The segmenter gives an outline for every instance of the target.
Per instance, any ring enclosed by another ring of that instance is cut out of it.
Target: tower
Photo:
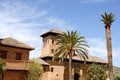
[[[58,37],[58,35],[63,33],[64,32],[59,30],[53,29],[41,35],[43,44],[42,49],[42,53],[40,57],[43,60],[49,64],[46,66],[44,66],[44,75],[43,79],[48,80],[69,80],[69,74],[68,59],[60,64],[59,64],[58,60],[54,61],[52,59],[54,55],[53,54],[54,50],[59,46],[55,44],[57,43],[55,42]],[[82,59],[78,56],[74,56],[72,60],[72,73],[74,77],[74,80],[78,80],[79,77],[82,76],[86,75],[87,70],[89,66],[93,61],[99,63],[105,63],[105,64],[107,63],[103,60],[97,57],[93,56],[89,56],[89,58],[86,62],[86,65],[84,65],[84,60]]]
[[[42,48],[42,52],[41,56],[45,56],[50,55],[48,56],[53,56],[53,52],[57,47],[56,43],[55,45],[55,40],[57,39],[57,35],[61,33],[63,33],[63,31],[55,29],[53,29],[41,35],[43,44]]]

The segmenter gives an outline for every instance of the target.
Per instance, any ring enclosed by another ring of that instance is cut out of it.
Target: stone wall
[[[58,61],[54,61],[50,60],[46,59],[48,60],[45,60],[46,62],[50,64],[50,65],[47,70],[48,71],[44,71],[48,74],[44,74],[46,75],[46,79],[44,80],[69,80],[69,69],[68,62],[63,62],[60,64],[59,65]],[[79,77],[82,77],[86,76],[88,67],[89,67],[91,63],[87,63],[85,64],[82,62],[73,62],[72,65],[72,72],[73,80],[76,73],[77,75],[78,73]]]
[[[7,51],[7,55],[5,60],[6,70],[4,74],[4,80],[24,80],[25,75],[26,73],[26,69],[25,71],[26,67],[26,63],[29,59],[29,51],[31,50],[28,50],[19,48],[4,46],[0,45],[0,50]],[[21,60],[16,60],[16,53],[21,53]]]
[[[17,70],[8,70],[6,71],[5,71],[4,75],[4,79],[2,80],[24,80],[26,72],[27,71]]]
[[[3,46],[0,45],[0,50],[4,50],[7,51],[7,59],[11,60],[15,60],[16,58],[16,53],[21,53],[22,55],[22,61],[26,61],[29,60],[29,50],[22,49],[18,48],[11,47]]]

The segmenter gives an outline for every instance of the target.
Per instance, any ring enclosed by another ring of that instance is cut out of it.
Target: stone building
[[[40,58],[44,60],[44,61],[48,63],[48,65],[44,66],[44,71],[43,78],[41,79],[46,80],[70,80],[68,79],[69,77],[68,62],[68,60],[65,61],[67,62],[62,62],[60,65],[58,61],[52,61],[53,53],[53,52],[57,47],[58,45],[55,44],[55,40],[57,39],[57,35],[63,32],[63,31],[58,30],[54,29],[51,30],[41,35],[43,44],[42,49],[42,53]],[[84,60],[79,58],[78,56],[74,56],[72,62],[73,60],[72,67],[72,75],[74,80],[79,80],[77,79],[83,76],[86,76],[87,70],[91,63],[92,64],[94,62],[96,62],[100,64],[107,64],[107,62],[102,59],[98,58],[100,57],[94,56],[89,55],[89,60],[88,58],[86,64],[84,64]]]
[[[27,63],[29,59],[29,53],[32,49],[33,50],[35,49],[30,46],[21,42],[10,37],[8,38],[4,38],[0,39],[0,58],[3,58],[5,60],[5,64],[6,70],[2,76],[3,79],[0,80],[23,80],[26,74],[27,68]]]
[[[14,39],[9,37],[10,38],[4,38],[0,39],[0,58],[3,58],[5,61],[6,70],[3,75],[3,79],[0,79],[1,80],[24,80],[25,75],[28,70],[27,68],[29,61],[29,52],[32,50],[34,50],[34,48],[26,44]],[[58,61],[52,61],[53,53],[55,49],[56,49],[58,45],[55,44],[55,40],[57,39],[57,35],[63,32],[63,31],[58,30],[54,29],[51,30],[41,35],[42,39],[42,52],[40,58],[33,59],[37,62],[43,65],[44,72],[42,78],[42,80],[70,80],[68,79],[69,75],[68,64],[68,60],[67,58],[66,62],[62,62],[60,65]],[[102,59],[101,59],[98,57],[89,55],[89,59],[87,60],[86,64],[84,64],[84,60],[79,58],[78,56],[74,56],[72,62],[72,72],[73,80],[78,80],[78,78],[79,78],[86,75],[87,71],[87,70],[89,66],[92,62],[96,62],[100,64],[107,64],[107,62]]]

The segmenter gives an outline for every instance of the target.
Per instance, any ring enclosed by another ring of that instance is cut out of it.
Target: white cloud
[[[113,47],[113,64],[117,65],[119,68],[120,64],[120,60],[119,56],[120,52],[120,46],[118,46],[118,47],[114,49]]]
[[[8,37],[12,37],[18,40],[28,44],[36,48],[33,52],[32,50],[30,57],[32,58],[35,57],[39,57],[41,52],[41,47],[42,43],[41,40],[40,35],[45,32],[52,28],[59,28],[61,29],[68,24],[68,22],[64,20],[60,19],[56,17],[50,16],[49,15],[47,11],[48,10],[42,9],[40,7],[43,3],[44,5],[47,0],[36,0],[38,1],[33,3],[35,4],[29,4],[29,1],[28,3],[22,2],[17,2],[13,0],[15,2],[9,2],[7,1],[3,3],[0,3],[0,36],[1,38]],[[39,4],[40,6],[37,6]]]
[[[106,45],[105,41],[99,38],[92,38],[88,40],[88,42],[90,45],[90,50],[89,48],[90,54],[98,56],[102,58],[106,59],[107,54],[106,49]]]
[[[41,5],[46,3],[48,1],[46,0],[35,0],[38,1],[31,4],[23,2],[1,2],[0,5],[0,37],[12,37],[16,39],[26,43],[36,48],[33,52],[32,50],[30,57],[32,58],[35,57],[39,57],[41,52],[42,42],[40,36],[43,33],[47,31],[52,28],[56,28],[64,30],[74,30],[75,28],[70,25],[69,21],[64,20],[60,18],[54,16],[50,16],[48,11],[45,9],[41,9],[40,7]],[[93,55],[98,56],[102,58],[107,60],[107,59],[106,41],[102,39],[98,38],[92,38],[88,40],[88,42],[90,45],[90,53]],[[118,57],[120,53],[120,47],[113,49],[113,54],[114,64],[117,65],[118,65],[118,61],[116,64],[116,60],[120,60]],[[88,0],[91,1],[96,1],[96,0]],[[98,0],[97,1],[98,2],[99,2]],[[39,8],[38,6],[39,4]]]
[[[90,38],[89,40],[88,38],[88,43],[90,46],[90,50],[89,48],[90,54],[91,54],[99,57],[105,60],[107,60],[107,51],[106,44],[106,40],[105,40],[98,38]],[[115,47],[112,49],[113,51],[112,50],[113,54],[112,52],[113,60],[114,65],[119,66],[120,66],[120,62],[117,62],[120,60],[119,56],[120,52],[120,46],[116,47],[118,48]]]
[[[33,19],[43,16],[47,14],[47,11],[40,9],[38,12],[38,7],[37,9],[36,5],[32,4],[34,5],[27,5],[24,3],[12,2],[14,3],[6,2],[4,3],[0,3],[0,6],[3,10],[0,11],[0,22],[5,23],[13,23],[22,21],[28,19]]]

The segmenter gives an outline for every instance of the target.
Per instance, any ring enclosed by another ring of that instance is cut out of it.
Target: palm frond
[[[102,17],[101,21],[105,23],[103,24],[107,24],[105,25],[109,26],[113,23],[111,22],[114,22],[114,15],[111,13],[106,13],[106,12],[102,15],[100,16]]]
[[[87,48],[90,46],[88,46],[86,40],[85,42],[85,37],[83,36],[79,36],[77,32],[78,31],[70,31],[72,32],[67,31],[69,32],[58,35],[58,39],[56,40],[56,44],[60,46],[54,51],[54,55],[53,60],[59,59],[59,63],[60,62],[64,61],[64,59],[67,59],[70,53],[71,54],[73,55],[73,53],[77,54],[80,56],[78,57],[83,57],[83,59],[87,59],[88,57],[87,56],[88,52]]]

